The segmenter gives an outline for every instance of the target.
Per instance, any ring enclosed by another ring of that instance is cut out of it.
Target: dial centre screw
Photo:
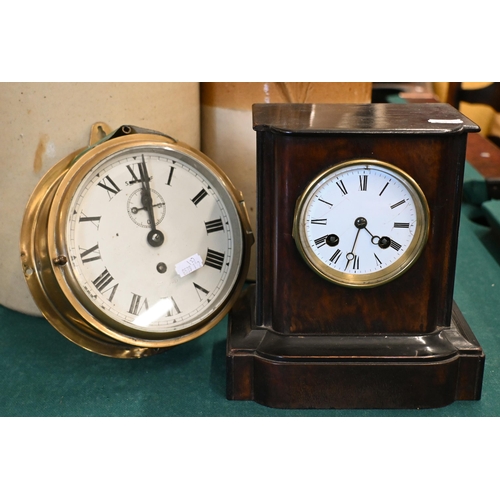
[[[147,240],[150,245],[154,247],[158,247],[162,245],[164,241],[164,236],[162,232],[156,229],[151,231],[150,231],[147,236]]]
[[[355,227],[356,227],[359,229],[365,228],[367,225],[367,220],[363,217],[359,217],[355,219],[354,223]]]

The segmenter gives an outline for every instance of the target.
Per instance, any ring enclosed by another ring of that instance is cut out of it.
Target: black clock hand
[[[362,217],[357,217],[354,222],[355,227],[358,229],[351,251],[346,254],[347,262],[345,269],[346,271],[352,260],[353,263],[353,269],[359,269],[359,256],[358,259],[354,253],[355,248],[359,235],[359,234],[362,229],[366,229],[367,223],[366,218]]]
[[[147,240],[150,245],[155,247],[163,245],[164,237],[163,233],[156,228],[152,196],[148,173],[144,155],[142,155],[142,163],[139,163],[139,168],[142,185],[142,193],[141,200],[146,210],[147,210],[150,221],[151,230],[147,236]]]
[[[130,209],[133,214],[137,214],[139,211],[143,210],[147,210],[147,207],[143,207],[133,207]],[[165,205],[165,203],[159,202],[161,203],[154,204],[153,207],[159,207]]]
[[[356,264],[356,257],[354,253],[354,251],[360,231],[361,231],[362,227],[358,227],[358,228],[354,242],[352,248],[350,252],[346,254],[347,263],[345,269],[346,271],[352,260],[353,262],[353,270]]]
[[[372,234],[367,228],[365,225],[364,229],[368,232],[371,237],[371,243],[375,245],[377,245],[381,248],[384,249],[388,248],[391,244],[391,240],[389,237],[385,236],[380,237]]]
[[[156,230],[151,190],[148,173],[144,157],[142,154],[142,163],[139,164],[139,169],[141,178],[142,186],[142,194],[141,199],[143,206],[148,212],[150,220],[150,225],[152,230]]]

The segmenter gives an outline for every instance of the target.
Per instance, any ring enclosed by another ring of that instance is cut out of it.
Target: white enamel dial
[[[238,278],[242,264],[243,238],[235,204],[219,178],[195,158],[163,147],[141,146],[122,149],[99,162],[79,181],[67,209],[67,219],[63,221],[67,258],[66,275],[72,291],[94,316],[110,320],[115,329],[133,337],[167,338],[176,332],[191,329],[217,312],[227,300]]]
[[[429,222],[428,208],[424,195],[413,179],[396,167],[386,163],[370,160],[357,160],[332,167],[312,181],[297,203],[294,225],[294,237],[300,252],[308,264],[323,277],[341,285],[359,287],[370,287],[380,285],[395,278],[407,270],[419,256],[427,239]]]

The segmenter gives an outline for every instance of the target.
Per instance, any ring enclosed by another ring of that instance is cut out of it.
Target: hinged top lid
[[[253,128],[258,131],[272,130],[284,133],[394,133],[398,134],[405,133],[439,134],[448,133],[461,133],[480,132],[480,127],[470,120],[451,105],[442,103],[388,104],[381,103],[369,104],[288,104],[253,104]]]

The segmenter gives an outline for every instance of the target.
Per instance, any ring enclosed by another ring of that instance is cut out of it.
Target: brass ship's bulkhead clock
[[[28,204],[22,228],[21,255],[24,274],[35,301],[44,315],[64,336],[88,350],[107,356],[126,358],[147,356],[195,338],[213,327],[228,311],[243,286],[249,263],[249,248],[253,241],[243,198],[223,172],[202,153],[162,133],[126,125],[111,132],[104,123],[93,126],[90,147],[74,153],[57,164],[41,179]],[[98,141],[98,129],[104,129],[108,134]]]

